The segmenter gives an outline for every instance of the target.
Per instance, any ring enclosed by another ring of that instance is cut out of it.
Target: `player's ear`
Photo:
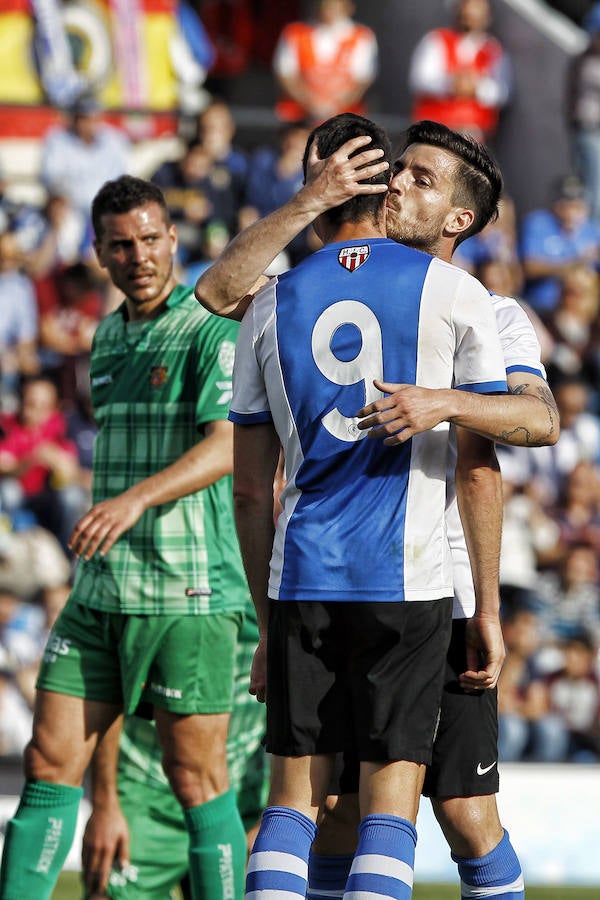
[[[448,233],[457,236],[465,232],[472,226],[474,219],[474,212],[467,208],[455,207],[446,219],[446,229]]]

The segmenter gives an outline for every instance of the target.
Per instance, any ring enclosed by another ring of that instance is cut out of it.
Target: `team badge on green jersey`
[[[153,387],[159,387],[165,384],[168,379],[168,366],[153,366],[151,369],[150,378],[150,382]]]

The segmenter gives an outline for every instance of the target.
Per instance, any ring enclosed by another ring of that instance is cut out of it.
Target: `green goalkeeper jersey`
[[[205,424],[228,417],[237,324],[207,312],[195,299],[190,288],[178,285],[169,296],[164,312],[151,321],[128,321],[125,304],[101,321],[94,338],[90,368],[92,402],[98,427],[93,464],[93,503],[112,498],[173,463],[203,438]],[[208,614],[244,610],[248,595],[234,524],[231,475],[196,493],[147,510],[102,558],[97,551],[91,559],[79,561],[72,597],[77,602],[105,612],[129,614],[168,615]]]

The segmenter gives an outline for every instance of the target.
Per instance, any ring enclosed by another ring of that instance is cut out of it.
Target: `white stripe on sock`
[[[259,889],[261,890],[246,892],[245,896],[245,900],[305,900],[305,894],[299,894],[295,892],[283,891],[280,889],[275,890],[271,889]],[[378,899],[381,900],[381,895]]]
[[[474,898],[484,898],[504,893],[506,894],[524,892],[524,881],[522,872],[517,879],[511,883],[506,885],[486,886],[480,887],[467,884],[461,880],[461,896],[470,900]]]
[[[397,879],[412,887],[414,878],[414,873],[412,867],[406,863],[393,857],[380,854],[362,854],[355,857],[351,869],[351,874],[366,873],[385,876]]]
[[[262,871],[266,870],[286,872],[303,878],[307,881],[308,875],[308,864],[305,860],[293,854],[287,853],[280,851],[258,851],[251,854],[248,866],[248,873],[258,871]]]
[[[394,900],[394,898],[384,894],[367,891],[361,891],[351,891],[344,893],[343,900]]]

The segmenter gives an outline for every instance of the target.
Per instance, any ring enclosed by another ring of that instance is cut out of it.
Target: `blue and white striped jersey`
[[[230,419],[240,425],[273,421],[285,452],[287,482],[273,550],[268,594],[277,600],[433,600],[453,594],[452,562],[444,521],[449,424],[444,423],[398,447],[386,447],[358,430],[355,414],[364,404],[380,397],[372,379],[492,393],[506,390],[505,369],[490,295],[475,278],[453,266],[382,237],[361,242],[329,244],[265,287],[254,300],[243,321],[237,345]]]

